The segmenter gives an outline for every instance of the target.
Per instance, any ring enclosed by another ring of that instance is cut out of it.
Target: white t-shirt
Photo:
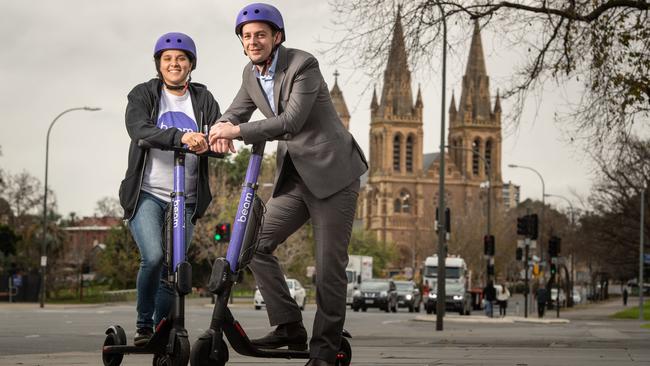
[[[147,192],[167,202],[171,200],[170,194],[173,190],[173,176],[174,152],[155,149],[150,149],[146,163],[142,186],[142,190]],[[199,130],[194,113],[189,91],[181,96],[174,95],[163,89],[161,96],[160,107],[158,116],[157,127],[161,129],[176,128],[185,132],[198,132]],[[185,155],[185,191],[186,203],[196,203],[198,165],[198,158],[190,153]]]

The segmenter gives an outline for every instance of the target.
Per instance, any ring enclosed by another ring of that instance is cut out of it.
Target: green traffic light
[[[214,237],[216,241],[222,240],[220,239],[222,238],[220,234],[216,234]]]

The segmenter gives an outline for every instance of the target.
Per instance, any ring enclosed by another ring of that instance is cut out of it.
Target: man
[[[262,143],[268,140],[278,140],[276,178],[272,197],[269,201],[257,251],[250,266],[266,303],[270,324],[278,327],[266,336],[252,342],[260,348],[277,348],[287,346],[291,349],[305,350],[307,338],[299,308],[291,297],[278,262],[273,253],[275,248],[310,219],[314,229],[316,266],[317,309],[310,346],[310,360],[307,365],[333,365],[340,342],[342,329],[345,321],[347,280],[345,270],[348,260],[347,252],[359,187],[359,178],[367,169],[367,163],[360,148],[338,118],[316,59],[304,51],[286,48],[281,45],[286,38],[282,16],[276,8],[267,4],[252,4],[243,8],[237,16],[235,30],[251,62],[244,67],[241,88],[229,108],[210,131],[210,149],[219,152],[235,152],[231,139],[242,138],[246,144]],[[259,109],[267,119],[248,122],[255,109]]]
[[[487,317],[493,317],[493,304],[496,299],[496,290],[493,284],[493,280],[489,280],[486,286],[483,290],[483,293],[485,301],[485,312]]]
[[[546,304],[548,300],[548,293],[545,287],[543,282],[540,282],[538,289],[536,291],[536,295],[538,310],[538,316],[539,318],[543,318],[545,311]]]

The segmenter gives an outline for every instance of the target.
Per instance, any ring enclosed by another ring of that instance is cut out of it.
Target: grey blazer
[[[279,140],[277,154],[277,166],[273,196],[277,196],[284,161],[288,152],[297,171],[309,190],[319,199],[326,198],[348,186],[368,169],[368,164],[362,151],[353,137],[344,127],[335,110],[326,84],[319,69],[318,62],[310,53],[295,49],[290,49],[280,46],[278,50],[278,56],[274,78],[274,101],[278,116],[274,114],[254,73],[250,62],[244,67],[241,88],[230,106],[218,121],[229,121],[240,126],[241,134],[245,143],[253,144],[270,140]],[[262,112],[266,119],[248,122],[256,108]]]

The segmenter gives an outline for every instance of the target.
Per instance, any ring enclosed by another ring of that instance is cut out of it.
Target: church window
[[[401,202],[401,201],[398,197],[394,202],[394,212],[396,213],[400,213],[402,209]]]
[[[398,200],[401,202],[401,212],[404,213],[410,213],[412,205],[411,204],[411,197],[409,192],[405,190],[400,191],[400,196]]]
[[[396,172],[401,172],[400,159],[401,143],[401,139],[400,135],[395,135],[393,142],[393,170]]]
[[[479,172],[480,141],[479,139],[475,139],[472,145],[472,172],[474,176],[478,176],[480,171]]]
[[[413,135],[409,135],[406,142],[406,168],[407,172],[413,172]]]
[[[485,174],[489,176],[491,170],[492,164],[492,140],[488,140],[487,142],[486,140],[485,153],[485,159],[486,163],[485,170]]]

